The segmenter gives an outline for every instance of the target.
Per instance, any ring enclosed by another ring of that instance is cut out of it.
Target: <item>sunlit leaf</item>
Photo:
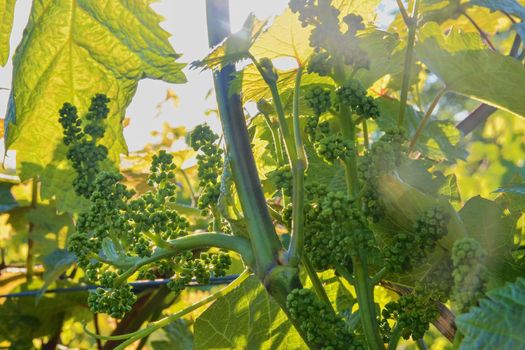
[[[471,3],[488,8],[492,11],[501,11],[508,14],[516,16],[520,18],[522,22],[513,24],[513,28],[521,37],[523,42],[525,42],[525,7],[521,5],[515,0],[472,0]]]
[[[118,162],[119,155],[126,152],[126,145],[122,135],[121,119],[135,92],[139,80],[145,78],[161,79],[174,83],[184,82],[185,78],[181,70],[184,65],[174,62],[178,56],[168,42],[169,35],[158,25],[161,19],[149,6],[151,0],[129,1],[99,1],[71,0],[58,2],[48,0],[34,2],[26,33],[14,56],[14,79],[7,116],[7,146],[17,151],[17,167],[24,179],[42,174],[42,194],[46,197],[56,194],[60,210],[75,210],[75,198],[71,190],[71,171],[68,164],[59,163],[65,158],[65,148],[61,144],[62,132],[58,119],[58,111],[64,102],[70,102],[76,105],[81,115],[85,113],[93,95],[97,93],[106,93],[111,99],[107,130],[103,142],[108,148],[111,161]],[[62,199],[69,197],[64,205]]]
[[[254,277],[250,277],[234,290],[216,301],[196,320],[194,328],[195,349],[206,349],[210,348],[223,349],[298,349],[306,347],[299,335],[278,305],[268,294],[260,282]]]
[[[299,64],[304,64],[313,51],[309,44],[309,38],[312,27],[305,27],[302,26],[299,20],[299,15],[292,13],[290,9],[286,9],[284,13],[276,18],[269,29],[260,36],[255,42],[250,52],[258,59],[264,57],[272,59],[282,57],[294,58]]]
[[[16,0],[0,0],[0,66],[4,66],[6,64],[9,57],[10,49],[10,38],[14,17],[14,12],[15,4]]]
[[[266,21],[260,21],[252,14],[250,14],[240,31],[229,36],[220,44],[214,48],[212,52],[202,60],[196,61],[192,63],[192,68],[205,68],[212,69],[220,65],[233,64],[249,57],[250,48],[251,48],[266,27]]]
[[[478,35],[471,33],[463,33],[453,30],[445,37],[440,28],[436,23],[428,23],[420,30],[420,40],[416,46],[417,57],[424,62],[446,85],[448,89],[455,92],[521,116],[525,116],[525,99],[517,93],[525,83],[525,69],[521,63],[514,59],[489,50],[484,49],[483,45]]]

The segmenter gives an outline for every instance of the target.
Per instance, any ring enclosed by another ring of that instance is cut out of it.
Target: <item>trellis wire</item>
[[[101,287],[96,285],[84,285],[80,286],[76,286],[64,288],[57,288],[45,290],[42,294],[42,290],[32,290],[0,295],[0,298],[34,297],[43,294],[54,294],[89,291]],[[238,277],[238,273],[221,277],[212,277],[207,284],[200,284],[194,279],[186,286],[190,287],[204,287],[214,285],[221,285],[230,283]],[[161,280],[133,282],[129,283],[133,288],[134,293],[138,293],[148,289],[157,288],[168,283],[171,279],[163,279]]]

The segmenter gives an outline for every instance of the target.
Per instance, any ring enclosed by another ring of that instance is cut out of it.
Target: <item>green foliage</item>
[[[469,350],[479,348],[480,344],[489,348],[520,348],[524,346],[525,340],[523,332],[523,324],[524,306],[523,301],[525,297],[525,279],[519,278],[515,283],[507,283],[504,287],[492,290],[487,293],[487,297],[480,300],[479,306],[471,308],[469,312],[458,317],[456,321],[459,329],[464,336],[464,338],[461,344],[461,349]]]
[[[2,14],[0,17],[0,66],[4,66],[6,64],[9,57],[10,45],[10,36],[14,19],[14,11],[16,0],[2,0],[0,3],[0,7],[2,10]]]
[[[45,0],[34,4],[24,37],[13,58],[14,75],[9,106],[6,118],[6,146],[17,151],[17,166],[23,180],[41,175],[43,198],[57,197],[58,210],[74,212],[85,207],[86,202],[79,201],[69,185],[76,175],[65,159],[66,148],[60,144],[62,131],[56,122],[56,112],[66,100],[72,102],[81,113],[88,108],[92,96],[101,92],[111,97],[110,112],[107,118],[107,130],[101,144],[108,148],[109,160],[118,164],[120,154],[126,152],[126,144],[123,138],[121,121],[124,117],[125,107],[130,103],[140,79],[147,78],[160,79],[180,84],[186,80],[181,70],[183,65],[174,61],[179,57],[168,42],[169,35],[159,25],[161,18],[150,7],[151,0],[141,0],[132,4],[125,1],[116,1],[107,6],[101,3],[89,1],[57,2]]]
[[[195,323],[195,339],[194,348],[199,349],[204,349],[212,347],[221,348],[247,348],[251,347],[263,349],[293,349],[304,348],[306,345],[278,305],[255,277],[250,277],[237,288],[206,309],[197,319]],[[231,315],[225,320],[226,314]]]
[[[525,72],[520,62],[510,57],[485,49],[478,35],[474,33],[460,33],[454,30],[445,37],[438,26],[434,23],[428,23],[420,30],[420,40],[416,47],[417,56],[446,84],[447,89],[507,111],[519,116],[525,116],[525,103],[512,92],[525,81]]]

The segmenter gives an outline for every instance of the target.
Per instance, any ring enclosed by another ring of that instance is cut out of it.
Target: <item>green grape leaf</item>
[[[71,215],[67,213],[58,213],[54,202],[49,204],[40,204],[35,208],[31,208],[27,213],[27,219],[31,226],[31,230],[30,235],[34,242],[34,254],[39,260],[43,257],[55,251],[58,247],[65,246],[67,233],[74,231],[74,224]]]
[[[19,204],[16,200],[11,192],[11,188],[13,185],[12,183],[4,182],[0,182],[0,213],[3,213],[8,212],[13,209],[19,206]]]
[[[185,319],[180,319],[172,323],[162,329],[163,337],[159,340],[155,340],[150,343],[153,350],[193,350],[193,335],[189,327],[189,322]]]
[[[457,178],[455,174],[449,174],[444,180],[442,185],[439,190],[439,194],[443,196],[448,199],[452,206],[457,210],[461,207],[461,197],[457,181]]]
[[[240,31],[230,35],[220,44],[213,49],[211,53],[202,60],[192,62],[191,67],[194,68],[204,68],[213,69],[220,65],[231,64],[237,63],[239,61],[248,58],[250,49],[254,43],[261,34],[265,28],[267,23],[266,21],[260,21],[256,19],[255,15],[250,14]]]
[[[514,59],[489,50],[485,49],[477,33],[462,33],[452,29],[446,37],[442,33],[441,29],[436,23],[432,22],[422,27],[419,33],[419,40],[416,46],[416,55],[425,65],[443,81],[449,90],[512,113],[519,116],[525,116],[525,101],[520,94],[516,94],[525,84],[525,69],[521,63]]]
[[[376,19],[377,15],[375,10],[382,0],[369,0],[365,1],[359,0],[333,0],[332,5],[338,9],[341,13],[341,18],[349,14],[353,14],[362,16],[364,23],[372,23]]]
[[[525,43],[525,7],[521,5],[515,0],[472,0],[471,2],[472,4],[488,8],[492,11],[501,11],[510,15],[514,15],[520,18],[522,22],[513,24],[513,28],[521,37],[523,42]]]
[[[48,287],[54,282],[73,265],[76,261],[76,256],[72,253],[66,250],[62,249],[57,249],[48,255],[43,258],[44,272],[43,276],[44,284],[40,289],[38,294],[36,298],[37,302],[41,299]]]
[[[312,26],[303,27],[299,19],[299,15],[293,13],[290,9],[286,9],[283,13],[274,20],[270,28],[259,37],[255,42],[250,52],[258,59],[265,57],[272,59],[276,58],[285,57],[293,58],[299,63],[304,64],[313,51],[309,44],[309,38]]]
[[[5,66],[8,60],[10,51],[10,38],[13,24],[15,4],[16,0],[0,0],[0,66]]]
[[[194,345],[195,349],[298,349],[306,348],[299,335],[275,301],[269,296],[260,282],[253,276],[246,280],[236,289],[219,299],[197,318],[194,328]]]
[[[460,147],[461,134],[454,125],[452,121],[438,120],[431,120],[423,130],[415,145],[415,149],[431,159],[438,161],[446,161],[453,162],[459,159],[465,159],[467,155],[465,150]],[[399,110],[399,101],[388,97],[380,97],[376,99],[381,111],[381,115],[377,122],[382,130],[388,130],[396,127]],[[408,106],[406,112],[405,123],[404,127],[410,137],[414,134],[423,116],[422,114],[410,106]]]
[[[474,350],[482,348],[491,349],[521,349],[525,348],[525,309],[525,278],[520,278],[514,283],[508,283],[504,287],[488,291],[486,299],[481,299],[478,307],[474,307],[467,313],[456,318],[456,323],[459,329],[464,336],[460,349],[463,350]]]
[[[486,251],[489,256],[497,256],[509,253],[513,245],[513,240],[514,232],[504,214],[503,209],[498,204],[493,201],[477,196],[469,200],[459,212],[459,214],[467,229],[469,235],[477,239]]]
[[[368,69],[361,69],[355,74],[355,78],[358,79],[365,88],[369,88],[379,79],[388,74],[395,76],[396,75],[402,74],[404,65],[404,52],[397,35],[383,31],[374,29],[369,29],[357,35],[359,45],[367,54],[370,59],[370,65]]]
[[[34,349],[32,342],[33,339],[53,336],[61,330],[65,321],[69,320],[86,322],[92,320],[93,317],[86,304],[87,292],[75,292],[43,297],[38,304],[35,304],[35,298],[31,297],[14,298],[10,298],[5,301],[0,309],[0,339],[11,341],[11,349]],[[10,292],[18,292],[30,289],[33,285],[22,284]],[[16,347],[15,345],[22,344],[26,344],[29,339],[29,346],[23,347]],[[63,287],[73,287],[70,283],[64,282]]]
[[[159,26],[161,18],[149,7],[151,0],[105,2],[82,0],[72,0],[62,1],[45,0],[34,3],[25,34],[14,56],[14,78],[6,120],[6,146],[17,151],[17,168],[22,179],[42,175],[42,192],[44,199],[56,194],[60,211],[75,211],[77,199],[71,189],[71,170],[69,164],[64,163],[66,149],[62,144],[62,130],[58,120],[58,111],[64,102],[70,102],[77,106],[81,117],[86,113],[92,96],[97,93],[106,93],[111,100],[106,133],[103,142],[109,149],[109,159],[118,164],[119,156],[127,151],[121,124],[125,110],[134,95],[139,80],[145,78],[159,79],[174,83],[184,83],[183,65],[174,61],[179,57],[168,42],[169,34]]]
[[[521,196],[525,196],[525,183],[520,183],[522,184],[518,184],[507,186],[501,187],[494,191],[494,192],[499,193],[508,193],[517,195]]]

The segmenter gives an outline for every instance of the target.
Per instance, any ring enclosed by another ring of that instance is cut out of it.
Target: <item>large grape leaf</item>
[[[460,349],[462,350],[493,349],[521,349],[525,348],[525,309],[525,278],[520,278],[514,283],[508,283],[504,287],[489,291],[486,298],[481,300],[479,306],[474,308],[468,313],[461,315],[456,318],[456,323],[459,329],[464,336]]]
[[[15,0],[0,0],[0,66],[4,66],[7,62],[9,57],[10,47],[10,36],[12,28],[14,17]]]
[[[502,207],[496,202],[477,196],[469,200],[459,212],[460,217],[466,228],[469,236],[473,237],[478,240],[487,253],[487,258],[484,262],[488,269],[490,287],[500,286],[505,282],[511,280],[523,274],[523,268],[516,264],[511,254],[514,244],[515,225],[517,218],[513,215],[506,215]]]
[[[60,1],[43,0],[34,2],[30,18],[23,38],[14,56],[14,78],[6,122],[6,139],[8,147],[17,151],[17,166],[22,179],[42,174],[42,195],[47,198],[57,194],[60,210],[74,210],[79,202],[70,189],[72,175],[69,164],[64,162],[65,148],[61,143],[62,131],[58,121],[58,110],[65,101],[77,105],[81,116],[85,113],[93,95],[100,92],[108,95],[111,99],[106,135],[103,142],[108,148],[110,159],[117,163],[120,154],[126,152],[126,145],[122,133],[121,119],[135,92],[139,80],[145,78],[161,79],[173,83],[181,83],[186,80],[181,70],[183,65],[174,61],[178,56],[168,42],[169,35],[159,25],[161,18],[149,7],[151,0],[129,1],[125,0],[109,1],[69,0]]]
[[[258,38],[250,51],[257,58],[267,57],[271,59],[282,57],[290,57],[295,59],[299,62],[304,63],[312,53],[313,51],[309,44],[309,38],[312,26],[303,27],[299,19],[299,15],[292,13],[291,9],[286,9],[284,13],[276,18],[269,29]]]
[[[514,59],[489,50],[484,47],[477,33],[463,33],[453,30],[445,37],[437,24],[432,22],[422,27],[419,33],[419,40],[416,46],[416,53],[418,58],[445,83],[448,89],[457,93],[480,101],[520,116],[525,116],[525,100],[522,95],[516,92],[521,90],[525,83],[525,69],[521,63]]]
[[[525,7],[520,4],[517,0],[472,0],[471,3],[477,5],[489,8],[492,11],[502,11],[502,12],[517,16],[521,19],[522,22],[513,24],[513,28],[521,37],[523,42],[525,43]]]
[[[513,239],[514,236],[513,225],[504,215],[503,208],[493,201],[477,196],[468,201],[459,212],[459,214],[468,231],[469,235],[477,239],[489,255],[503,255],[509,253],[514,244]]]
[[[276,302],[269,296],[259,281],[254,277],[250,277],[236,289],[218,300],[212,305],[196,320],[194,328],[194,349],[295,349],[307,349],[300,337]]]

